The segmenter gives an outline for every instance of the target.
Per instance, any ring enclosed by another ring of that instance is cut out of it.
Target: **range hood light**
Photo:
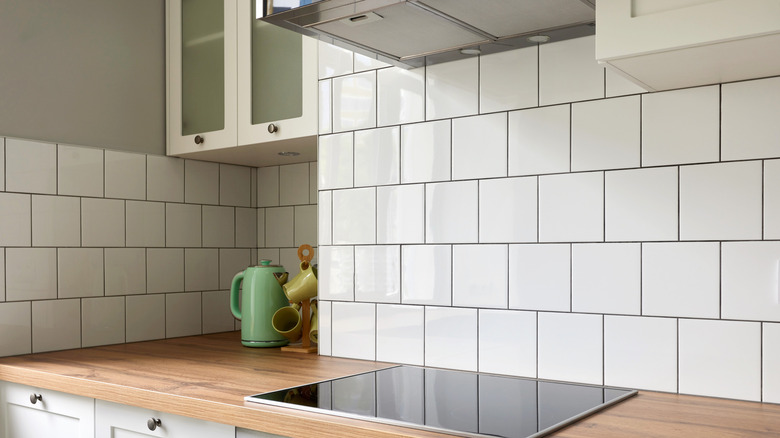
[[[300,153],[299,152],[289,151],[281,151],[283,152],[278,152],[279,157],[280,156],[287,157],[294,157],[300,155]]]
[[[528,41],[534,43],[547,43],[550,39],[551,38],[547,35],[535,35],[527,38]]]

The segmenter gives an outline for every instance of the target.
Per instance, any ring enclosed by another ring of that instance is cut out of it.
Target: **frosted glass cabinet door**
[[[45,437],[72,438],[94,438],[94,399],[88,398],[6,382],[0,382],[0,437],[7,438]],[[35,403],[31,403],[31,396],[40,396]]]
[[[189,438],[234,438],[236,429],[232,426],[150,410],[103,401],[95,400],[95,438],[134,438],[149,437],[172,438],[184,437]],[[148,423],[150,419],[159,421],[159,425],[154,424],[150,428]]]

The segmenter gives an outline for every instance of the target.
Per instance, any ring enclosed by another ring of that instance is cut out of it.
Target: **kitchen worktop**
[[[245,402],[243,398],[248,395],[383,368],[389,364],[283,352],[278,349],[253,349],[240,346],[238,331],[226,333],[0,358],[0,379],[53,390],[293,437],[431,437],[440,435],[423,431]],[[588,418],[553,435],[557,437],[660,437],[780,435],[780,405],[767,404],[641,391],[637,396]]]

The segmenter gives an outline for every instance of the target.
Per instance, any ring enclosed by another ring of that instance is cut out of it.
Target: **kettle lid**
[[[272,262],[272,260],[268,259],[263,259],[259,261],[259,265],[255,266],[258,267],[281,267],[281,265],[275,265],[271,264]]]

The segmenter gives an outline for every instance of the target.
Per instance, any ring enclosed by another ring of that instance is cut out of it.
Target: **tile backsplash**
[[[327,355],[768,402],[780,403],[780,242],[780,89],[780,77],[651,93],[602,68],[593,60],[593,36],[409,70],[367,63],[363,56],[320,43],[319,242],[321,246],[320,309],[320,353]]]

